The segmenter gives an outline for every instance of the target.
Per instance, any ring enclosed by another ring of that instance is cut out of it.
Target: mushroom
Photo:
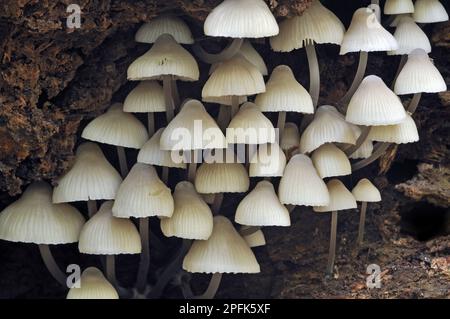
[[[262,177],[266,178],[275,177],[279,177],[283,176],[283,175],[287,160],[286,161],[286,156],[277,143],[271,144],[264,144],[260,145],[257,151],[250,160],[249,175],[251,177]]]
[[[338,211],[352,209],[357,208],[356,201],[352,194],[345,186],[342,182],[336,179],[332,179],[327,183],[327,187],[329,192],[330,200],[328,205],[318,207],[314,207],[314,211],[319,213],[326,212],[332,212],[329,257],[328,256],[327,273],[330,275],[332,275],[334,267],[336,244],[337,223],[338,219]]]
[[[317,107],[320,93],[320,73],[318,61],[314,43],[321,44],[332,44],[341,45],[345,31],[345,27],[336,15],[321,4],[319,0],[313,0],[309,8],[304,11],[302,15],[287,19],[280,23],[280,31],[279,35],[271,38],[270,43],[273,50],[277,52],[289,52],[295,49],[303,48],[305,46],[308,59],[310,76],[310,87],[309,92],[312,98],[314,107]]]
[[[174,115],[175,104],[172,92],[172,84],[177,85],[171,82],[175,80],[188,81],[197,81],[199,78],[199,69],[196,61],[192,55],[178,43],[175,40],[170,34],[162,34],[156,41],[149,51],[134,61],[128,68],[128,80],[134,81],[149,80],[162,80],[165,98],[167,121],[170,122]]]
[[[83,271],[81,277],[69,291],[67,295],[66,299],[83,299],[81,300],[92,299],[98,300],[101,299],[119,299],[119,296],[115,288],[108,281],[100,270],[94,267],[89,267]]]
[[[80,145],[77,150],[74,164],[69,171],[59,178],[53,192],[53,203],[63,203],[81,201],[87,201],[89,216],[93,216],[96,212],[96,200],[110,200],[115,198],[118,189],[122,181],[121,176],[111,164],[107,160],[98,145],[90,142],[87,142]]]
[[[231,106],[231,118],[238,112],[240,99],[243,97],[260,93],[265,92],[265,85],[263,77],[257,67],[256,67],[241,55],[238,54],[233,57],[218,64],[203,87],[202,92],[202,99],[208,99],[222,97],[231,97],[232,101]]]
[[[135,41],[139,43],[146,43],[151,44],[155,43],[160,36],[164,34],[170,34],[174,39],[177,43],[189,45],[195,43],[191,32],[187,24],[183,20],[178,17],[171,15],[164,15],[162,16],[156,17],[141,26],[137,32],[135,36]]]
[[[155,133],[155,124],[154,113],[162,112],[166,112],[166,109],[163,89],[157,81],[142,81],[139,85],[134,88],[128,95],[124,102],[124,112],[135,113],[147,113],[148,121],[148,133],[150,137]]]
[[[351,154],[349,156],[350,159],[364,159],[370,157],[373,151],[373,142],[369,137],[370,133],[372,129],[371,129],[364,140],[364,142]],[[363,137],[363,131],[356,125],[351,125],[351,127],[355,135],[355,137],[357,141],[362,139]],[[348,149],[346,148],[347,149],[342,149],[344,150]]]
[[[391,143],[400,144],[413,143],[419,141],[419,136],[417,128],[413,118],[408,113],[406,117],[400,124],[373,127],[371,130],[368,138],[373,141],[381,142],[386,143]]]
[[[260,72],[263,76],[269,75],[268,74],[268,70],[266,65],[263,59],[256,49],[253,47],[249,40],[245,40],[240,48],[239,52],[244,58],[255,66]]]
[[[41,182],[35,182],[29,186],[19,199],[4,209],[0,214],[0,239],[13,242],[32,243],[38,245],[40,253],[46,267],[51,274],[62,286],[66,287],[66,275],[58,266],[50,250],[50,246],[73,243],[78,241],[80,232],[85,220],[78,210],[67,204],[52,204],[52,189],[47,183]]]
[[[285,127],[281,135],[280,146],[281,148],[285,153],[288,158],[290,158],[291,154],[294,150],[299,148],[300,142],[300,135],[298,127],[295,123],[293,123],[289,122],[285,124]]]
[[[116,279],[115,264],[115,255],[128,254],[140,254],[142,250],[140,235],[138,231],[130,219],[126,219],[113,217],[112,208],[114,203],[110,201],[103,203],[98,212],[86,222],[81,231],[79,241],[79,251],[84,254],[101,255],[106,255],[106,271],[108,280],[117,290],[119,287]]]
[[[361,245],[363,241],[366,215],[367,205],[368,202],[381,202],[381,195],[378,189],[367,179],[361,179],[353,189],[352,193],[356,201],[362,202],[361,206],[360,215],[360,220],[359,224],[358,233],[357,244]]]
[[[249,234],[245,235],[241,235],[247,243],[250,248],[254,248],[264,246],[266,245],[266,240],[263,231],[260,229],[256,230],[258,231],[253,231]],[[247,232],[248,230],[253,228],[254,227],[247,226],[243,226],[240,228],[240,232]]]
[[[159,178],[153,166],[141,163],[137,163],[133,167],[130,172],[121,185],[117,193],[116,199],[112,208],[112,213],[114,217],[121,218],[131,218],[129,217],[139,218],[139,230],[142,246],[142,251],[136,284],[137,290],[140,294],[145,292],[150,262],[150,255],[149,240],[150,236],[149,223],[149,217],[155,216],[162,217],[171,217],[174,211],[174,201],[170,190]]]
[[[215,216],[212,235],[205,241],[195,241],[183,261],[183,269],[192,273],[208,273],[213,275],[209,285],[205,293],[200,296],[193,296],[187,286],[183,291],[187,298],[195,298],[210,299],[214,298],[221,281],[223,273],[260,273],[260,268],[255,256],[245,240],[239,234],[235,229],[230,221],[225,216]]]
[[[413,16],[414,20],[418,23],[434,23],[441,22],[449,20],[449,16],[444,7],[438,0],[416,0],[415,4]]]
[[[275,18],[272,14],[266,3],[262,0],[225,0],[212,10],[207,17],[204,24],[204,32],[206,36],[232,38],[233,42],[223,51],[216,55],[206,53],[200,45],[194,46],[194,52],[205,62],[210,64],[215,63],[232,58],[240,49],[244,38],[261,38],[273,36],[279,33],[279,28]]]
[[[318,173],[321,178],[351,175],[351,165],[345,153],[332,143],[328,143],[321,146],[315,150],[311,157],[313,163]]]
[[[412,0],[386,0],[386,2],[384,8],[384,14],[389,15],[396,15],[413,13],[414,11],[414,5]]]
[[[287,65],[279,65],[273,70],[270,78],[266,85],[266,92],[260,94],[256,96],[255,103],[261,110],[263,112],[279,112],[278,117],[278,122],[277,127],[280,131],[281,136],[283,133],[286,120],[286,112],[292,112],[308,114],[314,114],[314,109],[313,102],[310,95],[302,85],[296,80],[292,71]]]
[[[367,65],[368,57],[368,52],[389,51],[398,50],[398,45],[396,40],[388,31],[383,28],[378,19],[377,14],[380,10],[379,6],[375,4],[371,6],[375,9],[369,8],[361,8],[355,11],[349,28],[345,34],[342,42],[340,54],[343,55],[352,52],[360,52],[360,58],[357,72],[350,88],[339,103],[346,106],[360,85],[363,79]]]
[[[172,152],[172,158],[176,163],[180,163],[184,160],[189,162],[189,166],[188,179],[192,182],[194,181],[197,167],[198,155],[198,151],[210,149],[222,149],[227,147],[226,139],[222,132],[215,121],[206,111],[202,103],[197,100],[189,100],[184,105],[177,116],[172,120],[164,130],[160,139],[160,146],[162,150],[170,151],[189,151],[190,158],[174,158],[175,154]]]
[[[128,174],[128,167],[126,155],[124,148],[129,148],[140,149],[144,143],[149,139],[148,134],[144,125],[135,117],[131,113],[124,113],[122,104],[116,103],[105,113],[92,120],[84,129],[81,136],[85,139],[102,143],[116,146],[117,150],[121,173],[123,178]]]

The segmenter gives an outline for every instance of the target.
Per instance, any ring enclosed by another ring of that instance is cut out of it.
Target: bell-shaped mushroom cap
[[[396,15],[392,21],[389,26],[392,27],[396,28],[403,17],[412,17],[412,15],[410,14],[398,14],[400,15]]]
[[[311,6],[299,16],[287,19],[280,23],[280,30],[279,35],[270,38],[270,43],[273,50],[277,52],[289,52],[295,49],[301,48],[309,42],[314,42],[320,44],[332,44],[341,45],[345,31],[345,27],[336,15],[321,4],[319,0],[313,0]]]
[[[354,144],[357,142],[349,123],[345,121],[336,109],[333,106],[325,105],[319,107],[316,112],[314,120],[309,125],[302,134],[300,142],[300,151],[303,153],[309,153],[326,143],[331,143],[338,142],[336,143]]]
[[[447,21],[449,18],[448,14],[445,9],[443,5],[437,0],[417,0],[415,3],[415,9],[413,15],[414,20],[418,23],[433,23]]]
[[[193,44],[194,40],[191,32],[189,28],[185,22],[181,19],[175,16],[161,16],[155,18],[148,22],[142,25],[137,32],[135,36],[135,41],[141,43],[152,43],[156,42],[159,37],[164,34],[170,34],[175,40],[177,42],[181,44]]]
[[[66,299],[85,299],[83,300],[92,299],[119,299],[118,293],[114,287],[108,281],[100,270],[94,267],[90,267],[83,271],[80,279],[75,283],[75,286],[70,289],[67,295]]]
[[[250,182],[246,167],[240,163],[209,163],[205,162],[199,167],[195,179],[195,186],[197,191],[202,194],[221,193],[240,193],[248,191]]]
[[[364,159],[370,157],[373,151],[373,141],[368,138],[366,138],[362,145],[352,154],[348,158],[355,159]],[[356,125],[351,125],[353,131],[355,135],[355,138],[358,139],[362,133],[362,130]]]
[[[284,205],[282,205],[275,192],[273,185],[268,181],[261,181],[256,186],[240,203],[237,208],[235,217],[235,221],[241,225],[256,226],[289,226],[291,225],[289,212]]]
[[[282,150],[286,152],[293,149],[298,148],[300,144],[300,135],[298,127],[295,123],[287,122],[285,125],[285,127],[281,136],[280,146]]]
[[[158,112],[164,112],[166,111],[164,95],[163,89],[160,84],[156,81],[143,81],[131,91],[125,100],[124,105],[124,112],[144,113],[151,112],[151,113]]]
[[[412,0],[386,0],[386,2],[384,8],[384,14],[389,15],[396,15],[409,13],[413,13],[414,11],[414,5]]]
[[[247,243],[250,248],[254,248],[264,246],[266,245],[266,240],[263,231],[260,229],[255,232],[249,235],[244,235],[243,237],[244,239]],[[242,225],[241,230],[245,230],[251,227],[249,226],[243,226]]]
[[[205,84],[202,91],[202,98],[230,96],[245,96],[257,94],[265,91],[265,85],[263,76],[257,68],[240,54],[236,54],[233,58],[220,63],[218,65]]]
[[[286,166],[284,174],[280,181],[278,194],[282,204],[291,205],[318,206],[327,205],[329,202],[329,196],[327,188],[325,184],[318,174],[311,160],[308,156],[302,154],[298,154],[293,156]]]
[[[93,200],[107,200],[114,199],[117,191],[122,181],[122,178],[115,168],[107,161],[99,146],[91,142],[87,142],[80,145],[77,150],[74,166],[58,180],[58,185],[54,188],[53,197],[53,202],[58,203]]]
[[[349,28],[345,34],[342,42],[340,54],[342,55],[351,52],[357,52],[362,51],[366,52],[381,51],[392,51],[398,49],[398,44],[394,37],[386,30],[383,27],[378,20],[375,12],[369,8],[361,8],[356,10],[354,14]]]
[[[245,59],[251,63],[259,70],[261,74],[265,76],[269,74],[268,73],[267,67],[262,57],[261,56],[248,40],[245,40],[241,46],[239,52]]]
[[[328,143],[323,145],[314,151],[311,158],[316,169],[318,173],[321,178],[350,175],[351,173],[351,165],[345,153],[333,144]]]
[[[262,0],[224,0],[221,4],[214,8],[207,17],[204,24],[204,31],[205,35],[216,37],[245,38],[261,38],[273,36],[279,33],[279,28],[275,18],[269,9],[266,3]]]
[[[432,93],[443,92],[447,90],[447,86],[445,81],[439,71],[434,65],[428,56],[426,52],[421,49],[416,49],[409,54],[408,60],[397,78],[394,88],[395,93],[399,95],[421,93]]]
[[[406,117],[406,113],[400,99],[386,85],[380,77],[373,75],[371,75],[364,78],[362,82],[351,99],[347,108],[346,121],[358,125],[374,126],[398,124],[402,122]]]
[[[171,217],[174,210],[174,203],[170,188],[169,188],[160,180],[154,167],[146,164],[138,163],[133,166],[130,172],[121,185],[118,191],[112,210],[114,217],[127,218],[133,217],[138,218],[142,218],[154,216],[167,217]]]
[[[249,171],[249,177],[278,177],[283,175],[286,164],[286,156],[282,150],[276,142],[272,144],[266,144],[260,145],[257,152],[251,157]]]
[[[402,55],[409,54],[415,49],[419,48],[424,50],[428,53],[431,52],[431,45],[429,40],[427,36],[424,32],[414,21],[412,17],[408,16],[405,16],[400,19],[395,32],[394,36],[397,41],[399,45],[398,49],[393,51],[388,52],[388,55]]]
[[[224,105],[229,106],[233,105],[232,104],[232,100],[233,96],[223,96],[219,97],[203,97],[202,100],[203,102],[208,103],[212,103]],[[244,103],[248,101],[247,96],[239,96],[238,99],[238,103],[240,104]]]
[[[379,191],[368,179],[365,178],[360,180],[354,188],[353,187],[352,193],[356,201],[365,202],[380,202],[381,200],[381,195]]]
[[[184,181],[177,184],[174,193],[175,209],[172,217],[161,219],[161,229],[164,235],[171,238],[173,236],[186,239],[199,240],[207,240],[211,235],[213,228],[213,216],[210,208],[196,191],[193,185],[190,182]]]
[[[165,151],[160,148],[160,139],[165,127],[162,127],[146,142],[139,152],[137,160],[140,163],[148,164],[158,166],[177,168],[185,169],[187,165],[182,161],[177,160],[178,157],[176,153],[174,153],[178,151]]]
[[[326,206],[321,206],[313,208],[315,212],[328,212],[344,210],[357,208],[357,204],[355,199],[352,194],[345,186],[342,182],[336,179],[328,181],[327,185],[330,197],[330,203]]]
[[[162,134],[160,140],[160,146],[162,150],[185,150],[218,149],[227,147],[227,143],[225,137],[215,121],[207,112],[201,102],[197,100],[190,100],[184,104],[181,110],[173,120],[167,125]]]
[[[228,143],[233,144],[257,144],[274,143],[276,138],[275,130],[270,120],[266,117],[264,115],[256,105],[250,102],[248,102],[242,105],[238,113],[233,117],[226,130],[226,138]]]
[[[246,242],[235,229],[230,221],[226,217],[220,216],[215,216],[214,221],[213,232],[209,239],[205,241],[195,241],[183,261],[183,269],[189,272],[196,273],[259,273],[260,269],[259,265],[252,251]]]
[[[102,115],[99,116],[89,123],[83,131],[82,136],[85,139],[102,143],[129,148],[139,149],[148,139],[148,133],[145,127],[134,115],[124,112],[121,104],[116,103],[108,111]]]
[[[80,232],[85,220],[78,210],[67,204],[52,204],[52,189],[47,183],[41,182],[35,182],[29,186],[19,199],[4,209],[0,214],[0,239],[15,242],[42,244],[52,245],[78,242]]]
[[[177,43],[171,35],[165,34],[160,36],[149,51],[134,61],[128,68],[128,80],[134,81],[139,80],[152,80],[159,79],[164,75],[170,75],[179,80],[186,81],[197,81],[199,78],[199,69],[195,58],[185,49],[181,45]]]
[[[128,219],[113,217],[112,212],[113,202],[109,201],[102,204],[99,211],[88,221],[85,224],[81,231],[79,242],[79,251],[84,254],[105,255],[133,254],[137,254],[141,253],[141,241],[139,233],[132,221]]]
[[[256,95],[255,104],[260,107],[262,112],[278,112],[282,111],[289,112],[294,112],[310,114],[314,113],[314,108],[312,99],[307,90],[296,80],[292,71],[289,66],[283,65],[278,65],[273,71],[269,80],[266,85],[266,92]]]
[[[369,134],[368,139],[375,141],[391,143],[400,144],[413,143],[419,141],[419,136],[417,128],[415,123],[412,117],[408,113],[406,117],[400,124],[394,125],[382,126],[376,127],[372,127]]]

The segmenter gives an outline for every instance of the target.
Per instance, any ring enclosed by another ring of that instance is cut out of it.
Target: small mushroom
[[[351,165],[345,153],[332,143],[328,143],[321,146],[315,150],[311,157],[313,163],[318,173],[321,178],[351,175]]]
[[[264,76],[268,75],[268,70],[266,64],[261,56],[255,48],[254,48],[249,40],[245,40],[242,44],[240,48],[239,52],[242,56],[256,67],[257,67],[261,74]]]
[[[67,295],[66,299],[83,299],[81,300],[93,299],[97,300],[102,299],[119,299],[119,296],[115,288],[108,281],[100,270],[94,267],[90,267],[84,270],[79,280],[75,284],[69,291]]]
[[[292,151],[299,148],[300,142],[300,135],[298,127],[295,123],[294,123],[289,122],[285,124],[285,129],[284,129],[282,134],[281,135],[280,146],[281,148],[285,153],[287,157],[290,157]]]
[[[135,41],[139,43],[146,43],[151,44],[155,43],[160,36],[164,34],[170,34],[174,39],[177,43],[190,45],[194,43],[194,39],[190,30],[187,24],[183,20],[178,17],[171,15],[162,15],[154,18],[140,27],[135,36]]]
[[[241,236],[242,236],[249,246],[250,248],[254,248],[264,246],[266,245],[266,240],[263,231],[260,229],[253,231],[249,234],[245,235],[242,235],[242,232],[246,232],[248,230],[253,228],[254,227],[246,226],[242,226],[240,229]]]
[[[434,23],[441,22],[449,20],[449,16],[444,7],[438,0],[417,0],[415,3],[413,16],[414,20],[418,23]]]
[[[413,13],[414,11],[414,5],[412,0],[386,0],[384,8],[384,14],[389,15],[396,15]]]

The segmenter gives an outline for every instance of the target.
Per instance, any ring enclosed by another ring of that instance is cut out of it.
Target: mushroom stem
[[[195,182],[195,178],[197,169],[196,156],[196,150],[191,150],[191,154],[190,161],[188,165],[188,180],[193,183]]]
[[[327,271],[328,274],[331,275],[333,274],[334,264],[335,261],[336,243],[337,223],[338,215],[337,211],[332,211],[331,229],[330,236],[330,243],[328,260]]]
[[[128,169],[126,153],[124,147],[120,146],[117,146],[117,151],[119,162],[121,174],[124,179],[128,174],[129,170]]]
[[[214,273],[206,290],[202,295],[196,296],[195,295],[194,299],[213,299],[215,296],[217,292],[221,282],[222,278],[222,273]]]
[[[398,77],[403,68],[407,61],[408,57],[407,55],[402,55],[401,58],[400,62],[395,75],[394,79],[392,83],[391,89],[393,90]]]
[[[150,294],[150,298],[159,298],[162,294],[164,289],[168,283],[174,276],[178,272],[180,268],[184,257],[188,251],[191,245],[191,240],[183,239],[182,245],[179,250],[177,254],[170,264],[164,267],[164,272],[158,277],[158,281],[156,283],[153,287]]]
[[[180,106],[180,98],[178,89],[175,78],[174,80],[173,78],[171,81],[171,90],[174,103],[174,109],[177,110]]]
[[[163,75],[163,86],[166,109],[167,124],[168,123],[173,119],[174,115],[174,101],[173,99],[171,85],[172,87],[172,80],[170,75]]]
[[[87,202],[88,212],[88,216],[91,217],[96,214],[97,210],[97,204],[96,200],[88,200]]]
[[[202,61],[206,63],[211,64],[217,63],[231,58],[238,53],[243,43],[244,39],[235,39],[220,53],[216,54],[212,54],[208,53],[201,47],[199,43],[196,44],[192,47],[194,54],[198,56]]]
[[[407,109],[407,111],[411,114],[413,114],[416,110],[419,104],[422,94],[423,93],[415,93]]]
[[[231,119],[238,113],[239,109],[239,97],[237,96],[232,96],[231,114]]]
[[[149,217],[145,218],[141,218],[139,221],[139,230],[141,239],[142,247],[142,252],[140,256],[140,260],[137,278],[136,285],[138,292],[143,293],[145,290],[147,285],[147,281],[150,263],[150,259],[149,234],[150,233],[149,228]]]
[[[383,155],[390,145],[390,143],[377,143],[377,144],[374,151],[371,156],[356,163],[352,165],[352,171],[354,172],[363,168],[369,165],[378,159]]]
[[[149,136],[152,136],[154,134],[155,130],[155,124],[154,113],[150,112],[148,113],[147,114],[147,118],[148,126],[147,124]]]
[[[342,99],[340,100],[339,104],[344,105],[346,110],[347,105],[361,83],[364,77],[367,66],[368,58],[368,52],[362,51],[361,50],[359,57],[359,62],[357,71],[353,81],[349,89]]]
[[[230,107],[225,105],[220,105],[220,108],[218,116],[218,120],[217,122],[222,131],[225,131],[230,120]]]
[[[369,135],[371,128],[370,126],[364,126],[364,127],[361,132],[361,133],[356,142],[355,145],[352,146],[345,150],[346,155],[349,156],[350,156],[358,150],[367,139],[367,138]]]
[[[360,218],[358,231],[357,244],[359,246],[362,244],[364,236],[364,232],[366,215],[367,206],[367,202],[362,202],[360,214]]]
[[[43,260],[46,267],[55,280],[57,280],[62,286],[67,287],[67,283],[66,281],[67,277],[65,273],[60,269],[55,260],[51,252],[49,245],[43,244],[39,244],[38,246],[42,260]]]
[[[217,193],[219,194],[215,194],[214,199],[212,206],[212,210],[215,215],[219,214],[224,197],[224,194],[222,193]]]
[[[279,136],[281,137],[283,133],[285,126],[286,121],[286,117],[287,113],[285,111],[281,111],[280,113],[279,111],[278,118],[277,127],[279,130]]]
[[[162,170],[162,180],[166,185],[168,184],[169,176],[169,168],[167,167],[163,167]]]
[[[106,273],[108,281],[115,287],[117,288],[118,287],[116,278],[115,261],[115,256],[113,255],[107,255],[106,258]]]

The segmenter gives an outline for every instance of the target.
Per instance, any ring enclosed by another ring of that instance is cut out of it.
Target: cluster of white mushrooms
[[[378,1],[356,11],[347,31],[337,17],[317,0],[300,16],[287,19],[278,24],[263,0],[225,0],[210,13],[203,26],[206,36],[232,38],[230,45],[219,54],[207,53],[194,39],[187,25],[177,16],[161,16],[143,25],[136,35],[136,42],[153,44],[149,51],[134,61],[128,68],[128,80],[140,82],[122,104],[114,104],[106,112],[89,123],[81,135],[87,141],[78,147],[74,164],[58,181],[54,189],[44,182],[36,182],[29,186],[21,197],[0,214],[0,238],[4,240],[38,244],[43,260],[53,276],[65,287],[67,275],[59,269],[48,246],[79,242],[79,251],[84,254],[105,255],[105,277],[99,269],[90,267],[84,271],[77,285],[70,289],[67,298],[158,298],[171,280],[176,277],[185,298],[214,298],[223,273],[259,273],[260,267],[251,248],[266,244],[261,226],[290,226],[290,212],[296,206],[310,206],[317,212],[332,212],[328,274],[333,273],[336,243],[337,211],[357,209],[357,201],[361,202],[358,244],[362,243],[367,203],[381,201],[380,192],[368,179],[361,179],[351,191],[336,177],[349,175],[378,159],[391,143],[399,144],[416,142],[420,138],[412,116],[418,105],[421,94],[446,91],[446,83],[428,56],[431,49],[429,40],[417,23],[433,23],[448,20],[448,15],[438,0],[387,0],[383,13],[391,17],[387,23],[396,30],[393,35],[382,26]],[[318,105],[320,90],[319,65],[315,49],[316,44],[339,44],[342,54],[360,52],[360,63],[354,81],[348,93],[334,105]],[[269,73],[263,60],[250,41],[268,37],[273,51],[286,52],[305,47],[309,63],[310,79],[309,93],[297,80],[289,65],[278,65],[265,83],[264,77]],[[148,284],[150,257],[149,220],[157,216],[164,236],[182,238],[181,248],[170,264],[164,266],[155,283]],[[390,89],[377,75],[365,75],[368,53],[381,51],[403,57],[395,81]],[[203,87],[201,100],[210,107],[221,105],[217,118],[211,116],[201,101],[186,97],[181,104],[176,81],[198,81],[200,73],[195,57],[182,45],[189,47],[201,59],[211,65],[209,77]],[[123,254],[142,254],[135,287],[131,289],[122,287],[115,274],[115,256]],[[205,294],[196,297],[190,287],[189,276],[181,276],[183,272],[214,274]],[[93,142],[117,146],[120,173],[110,164],[99,146]],[[248,193],[233,212],[221,207],[225,193]],[[170,170],[187,170],[186,179],[177,184],[173,192],[168,186]],[[129,169],[126,149],[140,149],[136,164]],[[88,220],[67,202],[87,202]],[[285,121],[287,112],[304,114],[301,125]],[[163,128],[153,117],[156,112],[166,113],[167,125]],[[147,127],[131,113],[148,113]],[[267,112],[279,113],[276,126],[265,116]],[[406,108],[398,95],[414,95]],[[256,187],[249,192],[251,178],[257,178]],[[234,215],[235,223],[241,225],[238,231],[230,219]],[[139,231],[132,220],[139,219]],[[97,212],[97,201],[103,202]]]

